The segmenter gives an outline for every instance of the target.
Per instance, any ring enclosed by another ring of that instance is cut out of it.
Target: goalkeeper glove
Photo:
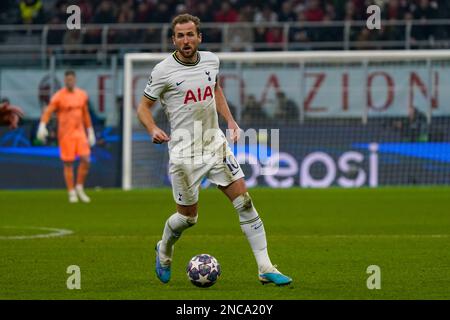
[[[43,143],[45,143],[48,135],[48,131],[44,122],[40,122],[39,125],[37,132],[37,136],[36,134],[37,139]]]
[[[88,140],[91,147],[95,145],[96,143],[96,139],[95,132],[93,128],[94,127],[90,127],[89,129],[88,127]]]

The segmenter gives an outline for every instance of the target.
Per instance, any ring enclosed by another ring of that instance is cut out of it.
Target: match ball
[[[212,256],[208,254],[200,254],[193,257],[189,262],[186,269],[188,278],[195,286],[204,288],[212,286],[217,281],[221,274],[221,269],[219,264],[217,260]]]

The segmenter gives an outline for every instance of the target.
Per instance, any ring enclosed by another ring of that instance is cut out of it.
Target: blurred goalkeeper
[[[86,92],[76,86],[76,75],[74,71],[69,70],[65,72],[64,82],[65,87],[56,92],[52,97],[48,106],[43,112],[37,133],[37,139],[45,143],[48,133],[46,126],[51,117],[52,113],[56,111],[58,126],[58,142],[60,149],[60,157],[64,164],[64,175],[66,186],[68,190],[69,202],[74,203],[80,201],[88,203],[91,199],[85,194],[83,186],[89,170],[90,162],[90,147],[96,144],[95,134],[92,124],[88,109],[88,96]],[[78,156],[80,160],[76,180],[76,184],[74,184],[74,162]]]
[[[18,128],[20,119],[23,118],[23,113],[22,109],[16,106],[11,105],[9,99],[7,98],[3,98],[0,102],[0,125],[7,125],[10,129],[14,129]]]
[[[229,146],[225,137],[218,124],[218,112],[226,119],[233,141],[239,140],[239,128],[232,115],[222,90],[217,80],[219,71],[219,58],[214,53],[198,50],[202,38],[199,29],[199,18],[186,14],[176,16],[172,23],[173,34],[172,38],[176,51],[154,67],[143,94],[138,110],[138,117],[151,136],[154,143],[168,142],[170,159],[169,168],[174,199],[178,210],[167,219],[161,240],[156,244],[156,274],[161,282],[167,283],[171,276],[171,267],[174,245],[185,230],[196,224],[198,215],[197,206],[201,181],[205,177],[216,184],[232,203],[238,215],[242,231],[246,235],[255,257],[258,268],[258,278],[263,283],[274,283],[278,285],[286,285],[291,283],[292,279],[278,271],[269,258],[265,231],[263,223],[245,186],[244,175]],[[171,137],[156,125],[151,110],[158,99],[167,115],[171,126]],[[204,136],[195,135],[199,130],[203,132]],[[206,137],[208,131],[215,135]],[[200,162],[190,160],[200,157]]]

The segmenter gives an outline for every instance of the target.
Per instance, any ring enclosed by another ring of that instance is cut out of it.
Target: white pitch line
[[[324,234],[322,235],[295,235],[295,237],[304,238],[341,238],[345,239],[347,238],[351,239],[352,238],[449,238],[450,234],[356,234],[350,235],[340,234],[330,235]]]
[[[73,234],[73,231],[65,229],[52,228],[42,227],[22,227],[4,226],[0,226],[0,228],[17,229],[31,229],[47,231],[52,231],[51,233],[39,234],[32,235],[14,236],[0,236],[0,240],[17,240],[32,239],[43,238],[60,237],[68,235]]]
[[[285,238],[318,239],[322,238],[345,239],[350,239],[377,238],[406,238],[404,239],[413,238],[450,238],[450,234],[291,234],[287,235],[272,235],[273,238]],[[234,238],[236,236],[232,235],[208,234],[204,234],[202,235],[186,235],[186,237],[225,237],[229,236]]]

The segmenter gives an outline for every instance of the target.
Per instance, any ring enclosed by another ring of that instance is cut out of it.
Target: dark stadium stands
[[[86,63],[96,61],[103,64],[112,53],[121,57],[124,53],[145,51],[162,52],[171,51],[170,30],[170,21],[176,14],[188,12],[201,18],[205,32],[204,49],[220,51],[303,50],[411,49],[441,49],[450,47],[450,2],[443,0],[378,0],[279,0],[261,1],[251,0],[207,1],[179,0],[77,0],[2,0],[0,6],[0,65],[8,65],[20,62],[35,65],[47,60],[49,55],[56,54],[57,60]],[[367,6],[374,3],[381,5],[382,29],[369,31],[366,27]],[[65,22],[68,17],[66,7],[74,3],[81,8],[82,32],[67,30]]]

